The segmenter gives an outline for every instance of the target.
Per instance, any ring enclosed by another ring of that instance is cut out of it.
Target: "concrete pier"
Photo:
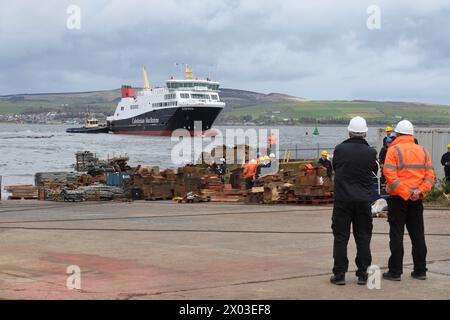
[[[412,261],[409,236],[405,235],[405,271],[401,282],[381,281],[381,290],[370,290],[365,286],[358,286],[354,274],[355,244],[351,238],[349,248],[350,270],[346,286],[339,287],[329,284],[332,262],[331,207],[318,207],[286,205],[268,206],[218,203],[178,204],[171,202],[152,202],[138,201],[130,203],[103,202],[65,203],[30,201],[1,201],[0,206],[0,299],[450,299],[450,210],[426,210],[425,217],[428,251],[428,279],[424,281],[411,279]],[[388,242],[388,224],[385,219],[374,219],[374,233],[372,243],[373,263],[385,269],[389,255]],[[81,268],[81,290],[67,289],[67,268],[73,265]]]

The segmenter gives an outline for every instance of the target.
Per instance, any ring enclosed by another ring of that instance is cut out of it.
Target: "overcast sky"
[[[257,91],[266,93],[279,92],[314,99],[364,99],[418,101],[450,104],[450,0],[341,0],[141,0],[81,0],[14,1],[0,0],[0,94],[83,91],[117,88],[122,84],[142,86],[142,64],[147,66],[151,83],[159,86],[173,74],[181,72],[174,66],[174,62],[189,63],[198,77],[210,75],[222,83],[223,87]],[[366,24],[369,14],[365,11],[373,3],[381,8],[381,30],[369,30]],[[81,8],[81,29],[67,29],[67,7],[73,3]]]

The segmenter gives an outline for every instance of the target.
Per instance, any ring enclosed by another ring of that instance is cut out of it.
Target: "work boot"
[[[411,277],[415,279],[422,280],[426,280],[426,272],[417,272],[413,271],[412,273],[411,271]]]
[[[401,281],[401,275],[397,275],[392,273],[389,271],[384,273],[383,274],[383,278],[387,280],[394,281]]]
[[[368,276],[367,274],[363,275],[359,275],[358,278],[358,285],[365,285],[367,284]]]
[[[336,285],[345,285],[345,273],[340,273],[342,274],[337,274],[333,275],[330,279],[330,282]]]

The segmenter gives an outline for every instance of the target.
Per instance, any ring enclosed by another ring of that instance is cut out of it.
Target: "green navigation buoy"
[[[316,126],[313,132],[313,135],[319,135],[320,134],[318,129]]]

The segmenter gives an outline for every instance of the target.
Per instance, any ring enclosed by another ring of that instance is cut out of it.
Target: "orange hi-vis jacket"
[[[244,165],[243,174],[244,178],[250,178],[254,180],[256,175],[257,163],[252,163],[248,162]]]
[[[383,171],[386,181],[386,191],[391,195],[398,195],[406,201],[410,198],[413,191],[419,189],[424,197],[430,190],[435,182],[435,176],[429,152],[425,147],[415,144],[414,137],[409,135],[403,135],[396,138],[389,147],[387,153]]]

